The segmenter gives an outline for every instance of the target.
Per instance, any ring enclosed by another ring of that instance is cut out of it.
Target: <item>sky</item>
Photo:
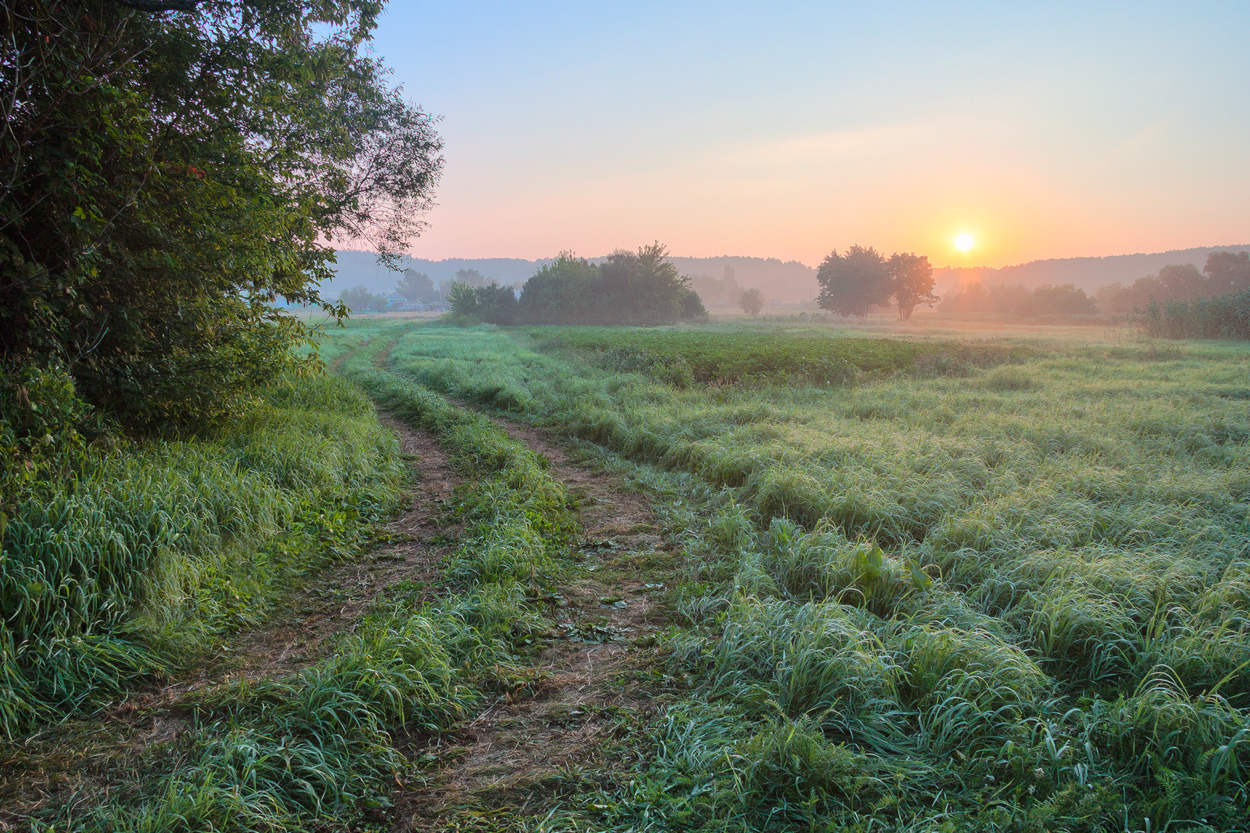
[[[549,257],[564,249],[592,257],[660,240],[677,256],[772,256],[816,265],[832,250],[855,244],[928,255],[935,265],[1006,265],[1044,258],[1109,255],[1250,242],[1250,3],[926,3],[464,2],[436,4],[391,0],[375,35],[374,48],[410,100],[438,118],[446,162],[426,231],[411,250],[416,257]],[[964,254],[953,243],[962,232],[976,241]]]

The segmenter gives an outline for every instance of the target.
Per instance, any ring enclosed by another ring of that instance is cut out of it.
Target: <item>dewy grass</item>
[[[51,820],[54,829],[155,831],[174,830],[300,830],[348,825],[370,811],[387,806],[390,787],[409,765],[396,746],[395,733],[443,732],[470,715],[480,700],[479,688],[491,685],[549,625],[530,601],[534,585],[549,582],[558,574],[575,526],[564,488],[547,473],[543,460],[490,422],[404,380],[371,368],[368,362],[380,345],[365,345],[355,353],[344,353],[344,366],[397,415],[434,432],[466,470],[477,475],[475,485],[458,494],[457,510],[471,525],[464,544],[451,558],[446,575],[456,591],[415,609],[401,588],[378,601],[375,608],[327,659],[286,678],[225,686],[193,701],[194,722],[174,764],[157,760],[145,781],[84,812],[72,800]],[[283,467],[283,477],[303,483],[312,475]],[[306,391],[299,400],[312,403],[317,397]]]
[[[589,800],[562,805],[570,829],[1116,830],[1246,830],[1250,785],[1250,418],[1244,406],[1248,347],[1191,343],[1163,352],[1148,344],[1048,342],[1011,354],[1011,365],[874,372],[847,386],[755,377],[750,385],[698,384],[645,367],[611,366],[593,351],[535,351],[531,337],[491,328],[388,331],[388,368],[424,387],[555,430],[641,465],[669,472],[704,509],[686,522],[691,579],[679,596],[692,628],[674,639],[673,674],[689,674],[694,699],[672,706],[661,720],[639,776]],[[680,338],[629,331],[630,345],[695,368],[703,358],[683,355]]]
[[[0,732],[11,737],[41,720],[67,715],[79,707],[123,690],[134,678],[161,673],[202,652],[218,634],[254,622],[291,576],[354,550],[365,521],[379,516],[396,498],[399,474],[393,439],[376,423],[367,400],[344,381],[323,376],[291,381],[274,390],[242,423],[206,439],[150,443],[85,455],[75,462],[76,476],[65,482],[36,484],[20,497],[4,525],[0,585],[4,614],[0,632]]]
[[[462,545],[453,555],[447,567],[448,581],[459,586],[514,580],[535,585],[549,584],[558,573],[557,555],[566,550],[575,529],[570,500],[562,485],[547,473],[547,461],[481,415],[456,406],[437,393],[385,369],[374,367],[373,360],[382,347],[375,341],[345,360],[342,371],[361,385],[381,405],[410,424],[437,433],[441,443],[451,451],[453,463],[478,476],[461,490],[458,512],[471,526]]]
[[[368,618],[329,659],[284,679],[237,685],[215,692],[195,709],[194,741],[179,767],[121,798],[80,816],[70,805],[59,820],[75,830],[163,831],[168,830],[297,830],[342,820],[387,802],[387,785],[407,766],[392,737],[393,730],[441,731],[466,715],[477,697],[466,683],[463,664],[481,652],[461,652],[469,626],[462,617],[435,609],[416,615],[400,610],[383,611]],[[507,652],[492,645],[491,658],[497,661]]]

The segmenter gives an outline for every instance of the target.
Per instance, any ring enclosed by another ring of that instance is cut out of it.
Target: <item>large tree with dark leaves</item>
[[[817,280],[821,287],[817,300],[820,307],[845,316],[866,316],[870,306],[887,304],[892,293],[890,268],[885,258],[873,248],[853,245],[842,255],[836,249],[824,259],[817,272]]]
[[[5,366],[58,365],[68,370],[83,397],[132,426],[195,422],[228,414],[252,389],[300,362],[292,348],[307,336],[302,321],[274,306],[275,299],[318,305],[317,282],[330,276],[331,238],[366,240],[383,253],[398,253],[417,232],[441,168],[440,143],[429,116],[403,100],[377,61],[363,53],[383,4],[366,0],[176,0],[167,3],[136,0],[20,0],[0,6],[0,104],[6,127],[0,138],[0,360]]]

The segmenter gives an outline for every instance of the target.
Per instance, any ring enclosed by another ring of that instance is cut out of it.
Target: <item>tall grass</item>
[[[1161,302],[1152,300],[1146,309],[1138,312],[1139,323],[1149,337],[1174,339],[1207,339],[1250,340],[1250,289],[1241,292],[1208,298],[1171,299]]]
[[[631,829],[894,829],[1245,830],[1250,717],[1250,525],[1250,415],[1245,411],[1245,346],[1188,345],[1165,353],[1144,345],[1064,343],[1038,345],[1011,367],[963,367],[959,374],[903,372],[843,387],[780,380],[744,386],[700,386],[532,348],[526,337],[491,329],[424,328],[404,332],[389,355],[389,368],[428,388],[542,425],[686,480],[687,497],[709,496],[703,529],[691,528],[692,581],[681,593],[692,631],[675,640],[675,673],[689,673],[695,700],[671,708],[658,730],[648,769],[602,810],[583,807],[591,827]]]
[[[85,451],[70,461],[74,475],[66,480],[33,482],[21,493],[4,522],[0,567],[0,731],[8,737],[121,692],[137,679],[161,674],[200,654],[220,633],[257,622],[291,577],[356,549],[363,522],[377,517],[395,501],[399,476],[395,440],[378,425],[364,396],[342,380],[324,376],[290,381],[275,389],[240,424],[207,438],[117,446],[103,452]]]
[[[411,769],[399,738],[446,731],[474,713],[493,678],[505,677],[535,636],[550,629],[538,608],[528,600],[534,588],[559,577],[575,526],[565,489],[547,473],[544,460],[487,419],[458,408],[439,396],[371,366],[370,359],[386,342],[369,345],[360,339],[355,352],[343,351],[343,367],[398,417],[434,432],[472,479],[457,495],[453,512],[466,521],[467,533],[447,564],[448,593],[429,603],[408,598],[401,583],[377,601],[373,611],[339,642],[330,658],[287,677],[221,687],[193,702],[193,723],[173,760],[157,755],[143,782],[107,797],[92,796],[69,802],[50,818],[54,827],[88,831],[222,830],[227,831],[335,829],[357,824],[388,805],[393,785]]]

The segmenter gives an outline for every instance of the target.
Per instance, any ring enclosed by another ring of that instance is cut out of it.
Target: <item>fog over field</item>
[[[1102,257],[1050,259],[1003,267],[938,267],[933,271],[938,294],[974,283],[1016,285],[1032,288],[1042,284],[1072,284],[1091,293],[1099,287],[1116,282],[1128,284],[1141,277],[1157,273],[1164,265],[1189,263],[1201,269],[1211,251],[1248,251],[1250,244],[1195,248],[1147,254],[1131,254]],[[817,290],[815,267],[793,261],[783,262],[774,258],[732,256],[700,258],[674,256],[670,258],[683,275],[722,278],[726,265],[733,269],[739,286],[763,289],[767,298],[785,303],[812,301]],[[401,269],[411,268],[429,275],[435,284],[454,279],[458,269],[474,269],[506,286],[523,283],[552,258],[535,260],[516,258],[453,258],[436,261],[405,257],[398,262]],[[351,286],[363,285],[374,293],[384,294],[393,290],[399,275],[378,264],[374,252],[342,250],[337,252],[336,277],[324,289],[330,297]],[[603,258],[590,258],[591,262],[600,262]]]

